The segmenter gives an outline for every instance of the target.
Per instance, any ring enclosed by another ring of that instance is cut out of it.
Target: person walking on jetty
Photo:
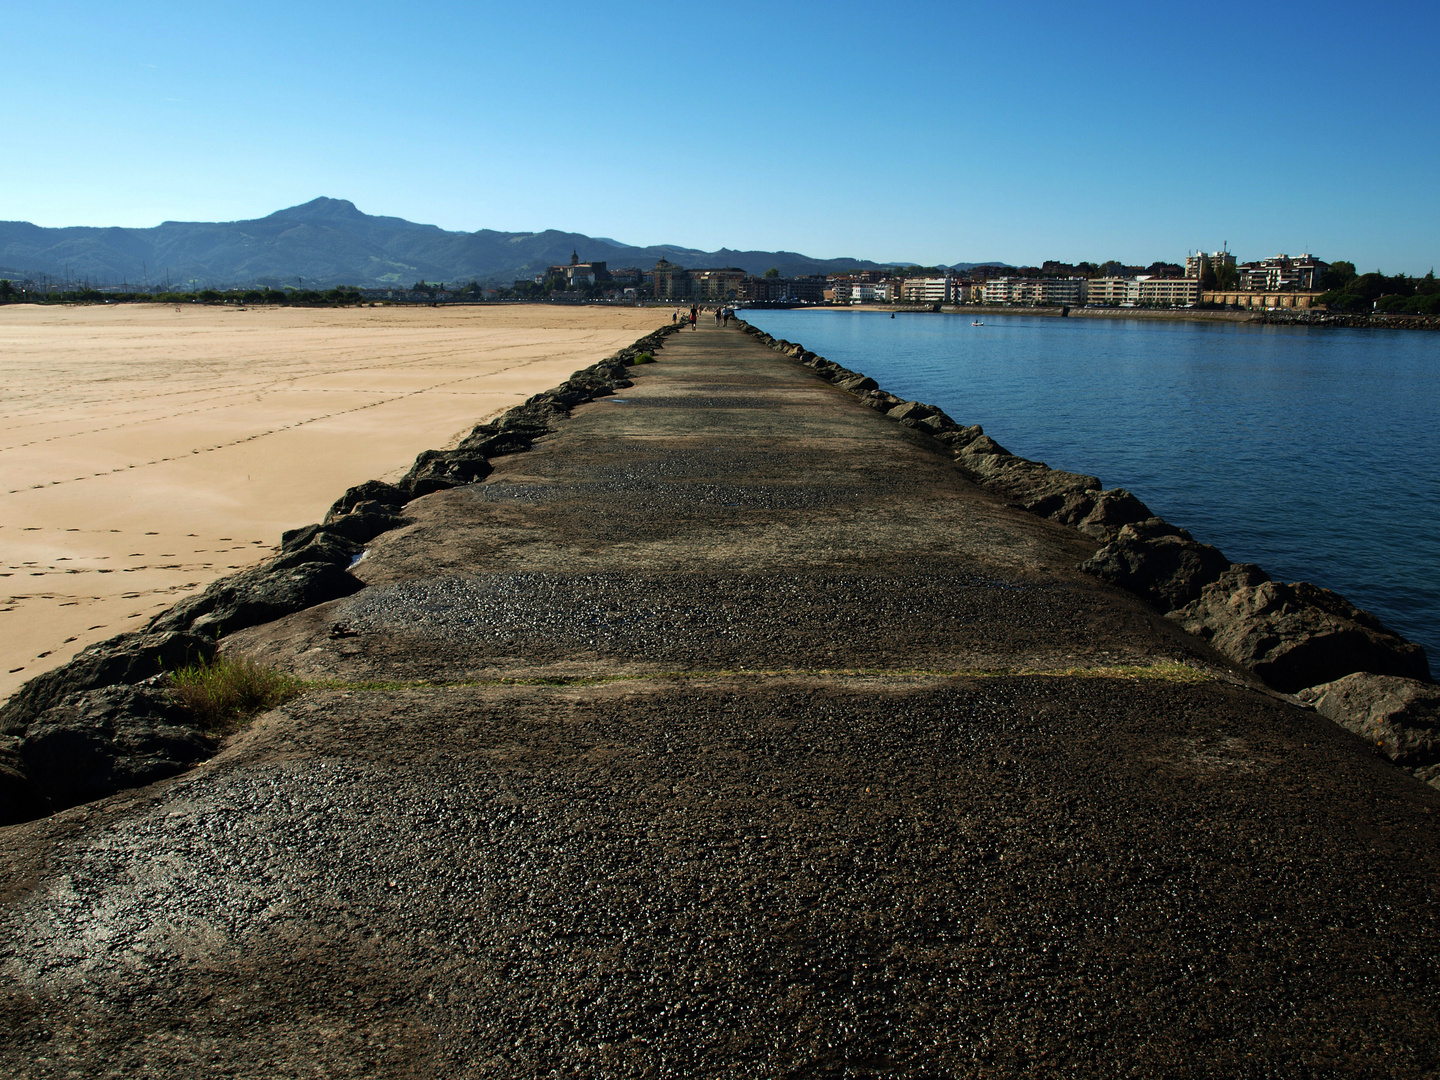
[[[692,305],[689,315],[689,319],[692,330],[698,329],[697,323],[698,313],[698,306]]]

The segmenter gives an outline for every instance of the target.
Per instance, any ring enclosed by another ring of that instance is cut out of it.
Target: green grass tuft
[[[245,657],[216,656],[213,661],[184,667],[170,674],[170,691],[175,700],[190,712],[206,730],[230,731],[255,714],[277,706],[297,696],[307,686],[302,680],[259,664]]]
[[[655,358],[653,354],[649,352],[641,352],[632,357],[630,363],[634,365],[646,364],[655,362]]]

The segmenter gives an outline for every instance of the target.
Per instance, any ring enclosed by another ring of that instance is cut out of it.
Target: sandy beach
[[[344,488],[371,478],[397,478],[420,450],[449,446],[472,427],[659,326],[669,312],[629,308],[522,306],[431,308],[292,309],[103,305],[70,307],[0,306],[0,478],[0,697],[93,642],[136,628],[181,597],[272,552],[284,529],[318,520]]]

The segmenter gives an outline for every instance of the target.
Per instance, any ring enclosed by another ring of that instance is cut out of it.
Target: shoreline
[[[1247,323],[1257,325],[1337,329],[1440,330],[1440,318],[1408,315],[1365,315],[1317,312],[1136,308],[1132,309],[1071,307],[1066,314],[1061,307],[1030,307],[999,305],[937,305],[917,304],[812,305],[766,304],[737,310],[783,310],[803,312],[879,312],[917,314],[972,315],[1005,315],[1050,318],[1063,318]]]
[[[1132,319],[1215,322],[1263,322],[1263,318],[1253,312],[1237,311],[1195,311],[1180,309],[1127,309],[1071,308],[1066,316],[1060,307],[1029,307],[998,305],[940,305],[937,311],[933,305],[866,304],[849,306],[831,305],[771,305],[736,309],[740,312],[747,310],[787,310],[801,312],[859,312],[958,315],[1007,315],[1052,318],[1080,318],[1126,320]]]
[[[593,357],[628,343],[657,320],[650,310],[569,307],[417,308],[235,308],[136,304],[0,306],[0,372],[8,387],[6,439],[0,441],[7,482],[0,495],[0,697],[91,644],[138,627],[156,612],[271,554],[284,530],[317,519],[339,490],[373,476],[398,478],[418,450],[454,441],[475,424],[560,381]]]
[[[1134,309],[1073,307],[1065,315],[1061,307],[1015,307],[1003,305],[942,305],[941,314],[960,314],[1023,315],[1040,317],[1127,320],[1135,319],[1148,320],[1213,322],[1258,322],[1253,312],[1139,308]]]

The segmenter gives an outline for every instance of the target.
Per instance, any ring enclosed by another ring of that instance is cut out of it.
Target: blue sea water
[[[794,310],[742,312],[756,326],[869,376],[894,394],[938,405],[962,424],[977,424],[1009,451],[1060,468],[1099,476],[1106,487],[1127,487],[1160,516],[1221,549],[1230,560],[1254,562],[1281,581],[1307,580],[1335,590],[1423,647],[1440,674],[1440,347],[1440,333],[1267,326],[1253,324],[986,315],[978,328],[969,315]]]

